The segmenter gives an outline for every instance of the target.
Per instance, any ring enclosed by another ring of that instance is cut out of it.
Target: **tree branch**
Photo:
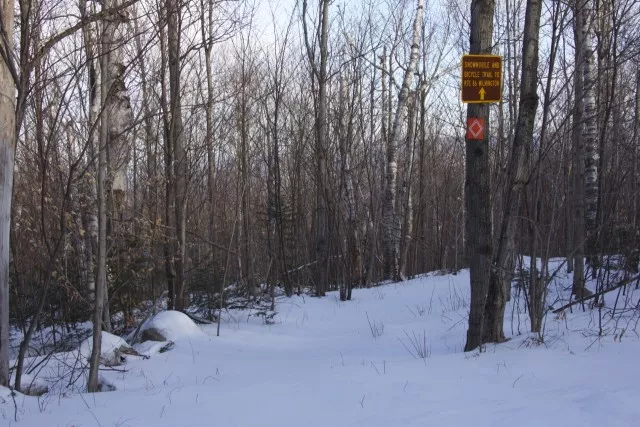
[[[613,287],[593,294],[589,296],[582,298],[566,304],[561,307],[557,309],[552,310],[552,313],[558,313],[577,304],[583,303],[584,302],[598,297],[602,295],[617,289],[630,283],[636,280],[640,279],[640,273],[630,278],[623,280],[619,283]]]

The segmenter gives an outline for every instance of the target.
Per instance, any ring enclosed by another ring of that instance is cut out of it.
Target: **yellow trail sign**
[[[464,55],[462,58],[462,101],[465,103],[487,103],[500,102],[502,93],[502,57],[494,55]]]

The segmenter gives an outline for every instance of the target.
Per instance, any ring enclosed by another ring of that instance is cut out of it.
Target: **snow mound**
[[[19,391],[26,395],[33,396],[41,396],[49,391],[48,383],[41,379],[25,373],[23,373],[21,377],[21,382]]]
[[[117,389],[115,385],[104,377],[103,375],[99,375],[98,382],[98,387],[99,391],[104,392],[116,391]]]
[[[146,321],[141,328],[141,341],[175,341],[182,338],[203,336],[204,334],[200,328],[184,313],[177,311],[165,311],[159,313],[152,318]]]
[[[0,404],[8,403],[12,400],[12,390],[6,387],[2,386],[0,386]]]
[[[122,359],[121,354],[122,350],[129,349],[131,348],[124,339],[115,335],[102,331],[101,351],[100,358],[102,364],[109,366],[116,366],[122,364]],[[90,359],[93,346],[93,336],[91,336],[81,343],[79,351],[82,357],[86,359]]]

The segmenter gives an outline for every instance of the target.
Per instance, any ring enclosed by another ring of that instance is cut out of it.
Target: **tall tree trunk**
[[[275,223],[277,238],[277,247],[278,253],[276,256],[280,261],[280,268],[282,272],[282,278],[284,282],[284,288],[286,296],[291,296],[293,291],[292,284],[289,275],[285,249],[285,240],[284,223],[282,207],[282,183],[280,161],[280,153],[279,116],[280,104],[282,103],[281,94],[281,89],[277,89],[278,93],[275,105],[273,129],[273,142],[274,198],[274,207]]]
[[[187,178],[187,159],[181,107],[181,86],[180,77],[181,61],[180,50],[181,18],[182,5],[178,0],[166,0],[167,26],[167,40],[169,79],[169,110],[170,114],[169,133],[169,138],[173,151],[173,165],[174,169],[173,184],[173,194],[175,198],[175,228],[176,244],[174,256],[175,274],[174,294],[169,296],[172,300],[171,306],[176,310],[181,311],[185,309],[185,289],[186,285],[185,276],[186,230]]]
[[[249,115],[251,114],[249,106],[248,86],[251,80],[250,72],[247,68],[247,55],[246,46],[243,42],[243,50],[241,54],[241,68],[236,109],[236,121],[239,138],[239,146],[237,150],[239,174],[239,189],[240,205],[238,221],[239,228],[238,235],[238,255],[241,269],[240,270],[241,278],[245,284],[248,298],[255,297],[255,288],[253,280],[253,263],[251,257],[251,214],[249,210],[249,202],[251,189],[249,175]]]
[[[316,130],[317,148],[316,146],[317,164],[316,178],[317,182],[316,197],[317,208],[316,219],[316,256],[317,264],[316,285],[316,295],[324,296],[328,285],[329,231],[328,208],[327,156],[328,152],[327,129],[327,101],[328,63],[328,28],[329,0],[322,0],[322,15],[320,37],[320,59],[318,81],[318,106]]]
[[[202,38],[204,46],[204,56],[207,86],[206,101],[206,130],[205,141],[207,156],[207,178],[208,230],[208,238],[210,242],[215,242],[215,164],[213,122],[213,108],[214,94],[212,68],[212,55],[213,41],[211,32],[214,30],[213,25],[213,2],[208,0],[206,8],[203,0],[201,2],[201,26]],[[210,245],[209,267],[212,280],[215,276],[215,256],[216,252],[214,247]]]
[[[136,50],[139,57],[140,81],[140,87],[144,116],[144,140],[146,155],[146,173],[147,179],[143,204],[148,210],[147,214],[150,219],[151,231],[149,249],[149,255],[145,257],[145,261],[152,267],[151,278],[152,293],[155,298],[155,280],[156,258],[158,257],[156,245],[156,238],[158,219],[158,195],[157,188],[160,183],[158,179],[157,147],[158,137],[158,133],[154,123],[152,112],[150,91],[148,85],[147,66],[143,48],[141,36],[138,23],[138,16],[133,16],[133,26],[135,37]]]
[[[633,208],[632,217],[632,223],[634,230],[638,225],[639,206],[638,181],[638,153],[640,149],[640,62],[636,66],[635,100],[634,118],[633,145],[633,173],[632,180],[633,200],[632,204]]]
[[[269,181],[272,186],[271,198],[269,206],[269,210],[274,227],[275,241],[272,256],[275,262],[275,270],[280,270],[279,278],[283,281],[285,294],[290,297],[294,291],[289,274],[286,253],[286,243],[283,213],[282,178],[281,167],[281,138],[280,133],[282,125],[281,117],[283,116],[284,98],[286,87],[284,79],[285,73],[284,69],[286,48],[289,37],[292,21],[287,28],[281,43],[277,43],[273,68],[272,82],[272,94],[273,110],[268,115],[268,121],[273,144],[271,156],[272,164],[270,169],[271,173],[271,180]]]
[[[174,165],[175,161],[174,144],[172,130],[172,119],[167,90],[168,46],[165,23],[168,19],[168,12],[167,3],[164,7],[158,7],[159,18],[158,29],[159,35],[161,59],[160,76],[161,93],[160,100],[163,115],[164,145],[164,157],[165,175],[164,179],[165,189],[165,202],[164,209],[165,235],[163,248],[168,297],[168,309],[175,310],[176,306],[176,272],[175,255],[177,251],[177,236],[175,230],[175,190]]]
[[[408,128],[405,143],[405,162],[403,178],[401,189],[401,198],[402,208],[400,213],[402,216],[402,229],[400,265],[400,274],[403,278],[407,277],[409,266],[409,248],[411,244],[413,232],[413,207],[411,183],[413,179],[413,168],[415,147],[416,127],[417,103],[419,98],[418,91],[411,92],[408,104]]]
[[[117,263],[124,263],[121,257],[124,252],[123,247],[124,243],[122,225],[124,217],[124,207],[127,188],[126,181],[126,174],[129,158],[130,146],[127,140],[129,129],[133,122],[133,115],[130,102],[125,83],[125,67],[123,52],[126,37],[128,14],[126,9],[119,12],[111,18],[112,33],[110,37],[110,45],[105,47],[107,51],[103,51],[103,55],[108,55],[109,79],[108,94],[108,102],[105,106],[109,112],[109,120],[107,155],[107,190],[111,204],[109,214],[111,239],[119,246]],[[111,331],[108,283],[104,293],[103,327],[107,332]],[[118,6],[121,0],[115,0],[113,6]]]
[[[119,18],[111,16],[103,21],[101,40],[101,54],[100,58],[101,80],[101,104],[103,109],[100,118],[100,139],[98,149],[98,174],[97,187],[98,209],[98,243],[96,283],[93,323],[93,344],[89,365],[88,392],[95,392],[100,391],[99,384],[99,373],[101,346],[101,336],[103,328],[103,314],[107,283],[106,267],[107,247],[107,189],[106,185],[107,173],[107,154],[110,137],[111,121],[115,119],[111,101],[113,80],[111,62],[113,60],[112,51],[115,31]],[[115,0],[106,0],[103,6],[106,9],[113,7]]]
[[[0,386],[9,387],[9,263],[10,245],[9,247],[12,196],[16,142],[16,109],[15,84],[7,61],[11,59],[13,44],[14,9],[14,2],[10,0],[2,0],[2,20],[1,24],[3,31],[10,36],[3,38],[2,57],[0,61]]]
[[[596,95],[598,87],[595,72],[595,58],[593,44],[593,0],[575,0],[580,5],[576,13],[577,22],[581,33],[581,44],[576,44],[576,48],[582,51],[581,62],[576,62],[577,66],[581,67],[584,88],[582,128],[582,137],[584,149],[585,177],[585,228],[587,243],[587,258],[591,267],[595,269],[597,265],[596,245],[598,224],[598,160],[599,156],[598,143],[598,110],[596,102]]]
[[[306,19],[308,5],[307,0],[303,0],[303,10],[302,15],[305,44],[314,78],[318,85],[315,116],[315,139],[316,169],[315,173],[316,183],[315,244],[315,287],[317,296],[325,296],[328,285],[329,237],[328,205],[327,158],[328,153],[327,134],[327,101],[328,63],[328,17],[330,0],[320,0],[320,16],[319,41],[320,57],[319,65],[314,57],[314,53],[309,40]]]
[[[551,39],[549,60],[544,92],[544,100],[542,108],[542,121],[539,141],[537,165],[534,170],[532,180],[535,184],[534,192],[531,203],[533,220],[530,226],[531,251],[530,274],[530,307],[529,314],[532,332],[540,332],[544,306],[543,302],[546,295],[546,274],[548,270],[548,247],[545,253],[543,236],[550,240],[552,235],[550,226],[546,233],[542,233],[543,226],[541,194],[544,188],[548,188],[550,180],[545,174],[546,170],[542,170],[542,161],[546,151],[547,129],[550,117],[551,91],[554,78],[555,66],[558,50],[560,29],[565,23],[563,8],[561,2],[555,2],[551,11]],[[537,270],[537,256],[539,250],[543,261],[542,267],[539,276]],[[566,210],[560,212],[564,218]],[[536,301],[532,299],[537,297]]]
[[[386,179],[384,195],[383,215],[384,243],[384,279],[400,280],[399,259],[400,229],[396,211],[397,188],[397,160],[396,156],[397,148],[400,143],[401,127],[408,101],[410,86],[416,70],[420,52],[420,48],[423,8],[423,0],[417,0],[416,13],[413,28],[411,50],[409,62],[404,74],[402,85],[400,90],[390,135],[387,141],[386,154]]]
[[[88,149],[90,161],[88,171],[83,179],[82,210],[82,226],[85,232],[82,238],[82,258],[80,262],[82,269],[83,286],[86,290],[90,301],[94,301],[95,293],[95,282],[94,255],[96,251],[98,234],[97,196],[96,167],[94,161],[100,144],[99,119],[101,108],[100,75],[97,65],[98,57],[97,23],[93,23],[83,27],[83,38],[87,63],[89,106],[88,116],[89,134]],[[83,0],[79,4],[81,17],[88,17],[87,1]],[[94,8],[94,2],[89,7]]]
[[[474,118],[484,119],[485,131],[484,139],[480,141],[466,140],[466,169],[465,190],[467,249],[469,258],[471,298],[467,338],[464,351],[471,351],[481,346],[483,340],[484,316],[487,299],[492,251],[492,230],[490,184],[489,147],[489,104],[469,104],[467,108],[467,119]],[[492,54],[494,0],[473,0],[471,4],[470,39],[470,54]]]
[[[572,135],[574,168],[573,181],[573,212],[574,240],[573,245],[575,253],[574,260],[574,271],[572,293],[578,298],[582,298],[586,292],[585,283],[584,261],[585,251],[587,209],[586,202],[587,202],[585,181],[586,151],[586,141],[585,136],[589,133],[585,129],[585,104],[587,89],[585,79],[585,66],[587,50],[584,46],[587,44],[588,30],[585,18],[584,7],[590,0],[576,0],[574,8],[574,26],[576,61],[576,71],[574,75],[574,88],[575,98]],[[593,224],[595,224],[595,211],[593,211]]]
[[[504,209],[497,249],[491,269],[487,302],[485,308],[484,342],[500,342],[505,340],[503,328],[506,303],[515,265],[515,236],[520,202],[528,177],[525,158],[532,142],[536,109],[538,104],[537,83],[539,33],[541,9],[541,0],[527,0],[522,56],[522,63],[518,115],[513,143],[506,173],[506,192],[503,204]],[[536,289],[536,301],[538,296]]]
[[[362,259],[359,246],[359,229],[356,211],[355,192],[351,167],[351,149],[354,139],[354,99],[349,100],[346,78],[341,75],[340,84],[340,112],[341,116],[339,146],[341,161],[341,181],[347,215],[347,223],[346,266],[345,283],[340,286],[340,297],[341,301],[351,300],[352,288],[362,283]]]

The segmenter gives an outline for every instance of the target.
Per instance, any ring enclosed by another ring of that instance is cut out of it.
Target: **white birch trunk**
[[[94,265],[94,254],[98,237],[98,214],[97,210],[96,175],[97,169],[94,163],[99,145],[99,119],[101,108],[100,70],[98,64],[98,55],[97,40],[98,34],[97,23],[92,23],[83,27],[83,35],[88,72],[89,102],[88,126],[89,132],[89,151],[90,164],[81,182],[82,187],[81,196],[82,227],[84,231],[82,246],[81,275],[84,281],[83,285],[87,292],[89,300],[93,302],[96,283]],[[84,0],[79,3],[81,16],[85,17],[95,12],[95,3]],[[88,3],[91,10],[87,11]]]
[[[341,161],[341,169],[345,209],[347,213],[347,243],[346,247],[347,265],[348,270],[345,276],[346,282],[340,291],[340,299],[343,301],[351,299],[351,293],[352,287],[361,283],[362,278],[361,254],[358,244],[360,239],[356,208],[355,193],[351,168],[351,148],[354,139],[353,118],[353,104],[349,105],[349,100],[348,89],[345,76],[343,75],[340,80],[340,92],[339,97],[341,117],[339,146]]]
[[[12,195],[16,145],[15,136],[15,85],[8,66],[4,60],[0,60],[0,386],[9,387],[9,358],[8,354],[9,344],[9,257],[10,248],[9,243]],[[2,0],[2,28],[10,34],[13,35],[14,7],[14,2],[9,0]],[[9,36],[6,47],[11,51],[13,44],[13,38]],[[12,52],[8,52],[9,57]]]
[[[585,176],[585,223],[588,241],[594,235],[598,226],[597,221],[598,195],[598,123],[596,99],[597,83],[595,72],[595,58],[593,44],[593,7],[592,0],[576,0],[582,4],[577,14],[581,15],[580,28],[582,35],[582,45],[578,47],[582,50],[582,67],[584,90],[584,105],[582,135],[584,150]]]
[[[402,208],[399,213],[399,219],[402,218],[402,239],[401,244],[402,252],[400,257],[401,263],[400,272],[401,278],[406,279],[409,260],[409,247],[412,239],[413,229],[413,206],[411,190],[411,183],[413,175],[414,152],[416,129],[416,123],[418,94],[416,90],[410,94],[408,113],[408,129],[405,142],[405,162],[403,180],[401,187],[401,198]]]
[[[384,279],[399,280],[399,258],[400,228],[396,214],[397,158],[396,154],[401,135],[401,126],[407,105],[409,90],[417,65],[421,35],[423,8],[423,0],[417,0],[416,15],[414,23],[410,58],[409,63],[405,71],[403,80],[399,95],[390,135],[387,142],[386,157],[386,181],[383,210],[384,268]]]

